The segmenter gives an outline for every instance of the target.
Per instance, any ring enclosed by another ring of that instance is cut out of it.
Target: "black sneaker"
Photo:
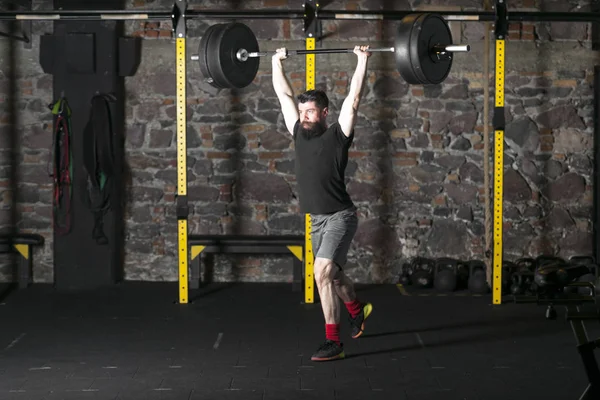
[[[343,344],[338,344],[331,340],[327,339],[317,350],[312,356],[311,359],[313,361],[328,361],[332,360],[341,359],[345,357],[343,349]]]
[[[351,332],[352,338],[356,339],[362,335],[364,330],[365,325],[364,321],[368,318],[371,313],[373,308],[371,303],[365,303],[362,308],[359,314],[354,318],[349,317],[351,328]]]

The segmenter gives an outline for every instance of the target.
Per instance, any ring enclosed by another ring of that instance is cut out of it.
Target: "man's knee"
[[[315,273],[315,278],[318,283],[329,283],[334,281],[336,276],[338,275],[339,269],[335,263],[331,260],[322,258],[316,258],[314,265]]]

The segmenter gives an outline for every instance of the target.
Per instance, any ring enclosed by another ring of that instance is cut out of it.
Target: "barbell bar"
[[[333,49],[324,49],[302,50],[290,50],[286,49],[286,56],[294,55],[317,54],[349,53],[353,53],[354,49],[335,48]],[[248,52],[244,49],[240,49],[237,54],[238,59],[241,61],[245,61],[247,58],[258,57],[272,56],[276,53],[275,51],[265,52]],[[394,52],[394,47],[387,47],[385,48],[377,48],[369,49],[368,52]]]
[[[302,50],[292,50],[286,49],[286,56],[293,55],[315,54],[348,53],[352,53],[354,49],[324,49]],[[240,61],[247,61],[248,58],[266,57],[276,54],[276,51],[262,52],[249,52],[245,49],[241,48],[236,52],[236,58]],[[394,47],[388,48],[376,48],[367,50],[370,52],[394,52]],[[199,55],[194,55],[190,58],[195,61],[199,60]]]
[[[354,48],[334,48],[332,49],[323,49],[301,50],[290,50],[286,49],[286,56],[295,55],[318,54],[350,53],[354,52]],[[446,46],[433,46],[431,50],[433,54],[442,55],[455,52],[470,52],[470,45],[448,45]],[[249,52],[245,49],[240,49],[236,52],[236,56],[239,61],[245,61],[249,58],[272,56],[276,53],[276,51],[264,52]],[[369,48],[367,52],[395,52],[395,47],[385,47],[383,48]],[[192,58],[197,60],[197,55]]]
[[[156,21],[173,19],[172,10],[64,10],[30,10],[0,11],[0,21],[36,21],[59,20],[93,21],[100,20],[152,20]],[[212,10],[187,8],[185,19],[202,19],[206,20],[215,19],[225,19],[229,20],[238,19],[296,19],[300,20],[306,18],[304,10],[272,10],[268,9],[231,11],[227,10]],[[597,12],[557,12],[523,11],[510,10],[506,18],[508,22],[568,22],[591,23],[600,21],[600,17]],[[358,10],[350,12],[346,10],[328,10],[320,9],[317,16],[321,20],[400,20],[414,11],[380,11]],[[453,11],[433,10],[432,13],[442,15],[449,21],[482,22],[486,21],[495,22],[498,17],[494,11]]]
[[[438,84],[445,80],[451,70],[453,53],[470,52],[469,44],[454,44],[448,24],[441,15],[429,13],[409,14],[399,22],[397,29],[394,46],[369,49],[370,52],[394,52],[398,70],[405,81],[410,84]],[[239,22],[233,22],[222,24],[216,24],[209,27],[202,37],[199,47],[199,55],[192,56],[192,60],[199,61],[200,70],[206,82],[219,89],[234,88],[241,89],[251,84],[257,74],[259,63],[258,58],[274,54],[276,52],[260,52],[256,37],[249,27]],[[339,49],[287,50],[288,55],[346,53],[352,53],[354,48]]]

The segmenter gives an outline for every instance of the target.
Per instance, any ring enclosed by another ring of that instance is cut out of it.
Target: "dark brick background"
[[[390,55],[372,55],[346,181],[360,212],[360,224],[349,258],[348,273],[360,282],[386,282],[395,279],[403,261],[415,255],[482,259],[485,251],[484,122],[484,85],[491,87],[490,115],[493,109],[494,68],[493,41],[490,49],[490,81],[485,83],[483,72],[485,23],[451,23],[455,42],[471,43],[471,54],[457,55],[451,75],[441,86],[408,86],[401,78]],[[504,248],[507,259],[550,252],[566,256],[591,252],[593,94],[592,90],[595,56],[591,48],[589,23],[511,23],[507,49],[506,74],[505,198]],[[302,234],[304,217],[298,213],[292,143],[287,135],[271,84],[270,60],[264,59],[254,83],[245,89],[216,91],[203,82],[196,62],[188,62],[188,136],[189,196],[191,201],[190,230],[194,233]],[[149,280],[177,280],[177,242],[174,200],[176,190],[175,51],[170,22],[127,22],[127,34],[143,37],[143,61],[135,77],[126,78],[128,198],[126,222],[126,278]],[[36,281],[52,281],[51,181],[46,170],[51,144],[51,115],[46,105],[54,101],[50,76],[43,73],[39,64],[39,35],[53,32],[50,22],[34,22],[33,49],[19,47],[19,131],[21,139],[19,199],[13,199],[8,189],[7,141],[1,141],[0,192],[3,219],[15,203],[20,216],[19,229],[41,233],[48,239],[44,249],[36,253]],[[288,281],[291,277],[290,259],[220,257],[214,274],[217,280]],[[380,44],[393,39],[395,22],[372,21],[324,21],[324,47],[350,47],[355,43]],[[330,92],[333,122],[345,96],[355,65],[353,54],[317,57],[317,86]],[[301,21],[246,20],[264,49],[304,47]],[[445,1],[373,1],[325,2],[328,9],[379,9],[383,7],[447,9]],[[202,1],[202,7],[217,9],[299,8],[303,1]],[[589,11],[588,1],[511,1],[520,10]],[[305,89],[304,59],[297,57],[286,61],[286,70],[296,92]],[[188,55],[196,54],[202,32],[216,21],[189,21]],[[6,66],[0,63],[0,130],[6,131]],[[129,7],[170,10],[173,2],[133,0]],[[481,10],[483,1],[465,0],[453,2],[454,9]],[[36,8],[45,8],[46,2],[36,1]]]

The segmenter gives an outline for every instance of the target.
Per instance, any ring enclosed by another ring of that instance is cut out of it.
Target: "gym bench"
[[[199,288],[201,267],[201,253],[223,254],[227,253],[232,254],[286,254],[294,256],[292,291],[301,291],[303,281],[305,238],[303,235],[283,235],[277,236],[255,235],[190,235],[188,238],[188,244],[190,248],[191,256],[189,285],[191,289],[195,289]]]
[[[576,347],[581,359],[589,383],[578,400],[594,400],[600,398],[600,369],[594,351],[600,347],[600,339],[590,339],[585,328],[585,321],[600,321],[600,314],[597,306],[598,294],[596,290],[595,282],[577,281],[591,270],[585,265],[572,265],[557,263],[539,267],[535,272],[535,281],[539,286],[539,293],[535,296],[524,296],[520,295],[514,296],[515,303],[534,303],[547,306],[546,319],[553,320],[558,317],[554,306],[564,306],[566,310],[566,320],[570,323],[576,342]],[[575,293],[564,293],[567,286],[576,289]]]
[[[18,284],[20,289],[26,288],[33,282],[33,272],[32,249],[33,246],[42,246],[44,243],[44,237],[38,234],[19,233],[15,236],[11,236],[10,234],[0,234],[0,253],[17,253],[21,255],[18,266]]]
[[[566,320],[569,321],[576,341],[576,349],[580,356],[589,383],[586,388],[578,399],[581,400],[594,400],[600,398],[600,371],[594,351],[600,347],[600,338],[590,340],[584,325],[585,321],[600,321],[600,314],[595,306],[593,313],[588,310],[584,311],[580,308],[586,304],[596,304],[596,298],[595,293],[591,296],[585,296],[577,294],[572,294],[557,296],[514,296],[515,303],[536,303],[539,305],[547,305],[546,319],[556,319],[556,312],[553,306],[564,306],[566,309]],[[578,282],[573,285],[584,286],[587,284]]]

